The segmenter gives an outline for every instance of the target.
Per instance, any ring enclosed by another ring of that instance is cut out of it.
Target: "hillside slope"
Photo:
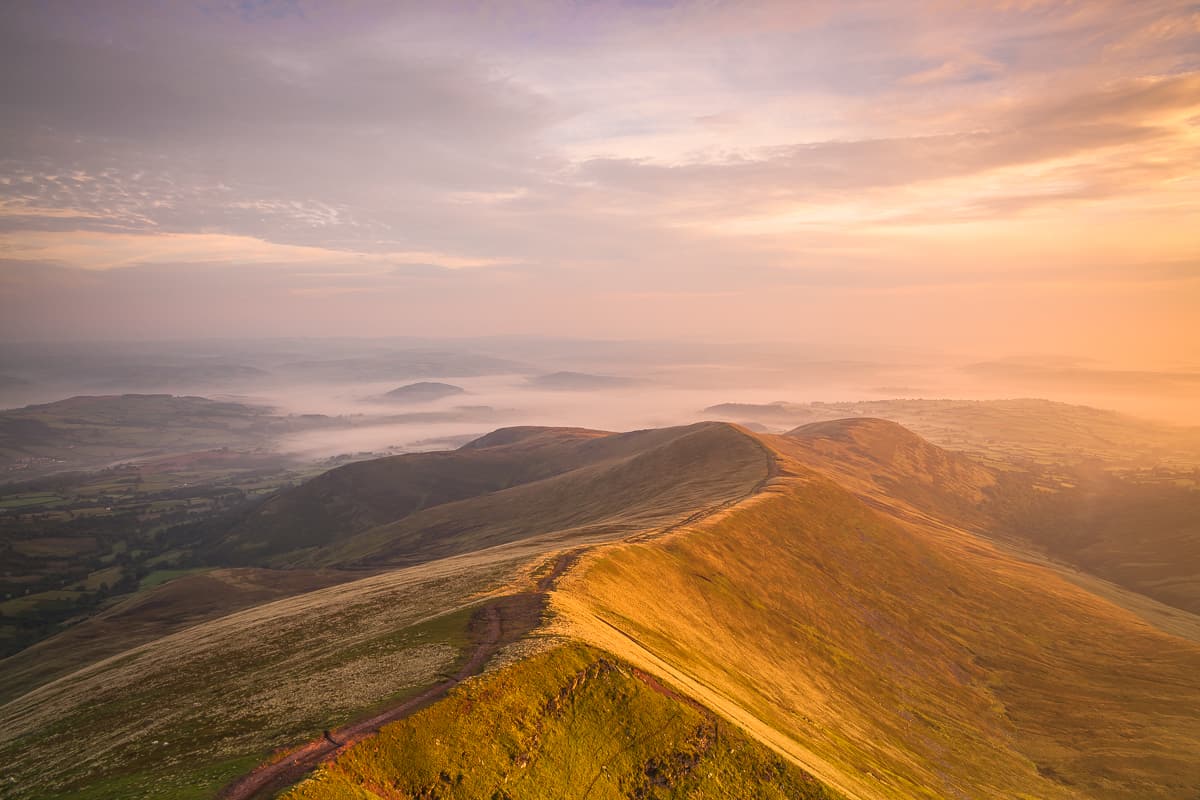
[[[588,442],[608,436],[604,432],[562,428],[548,429],[510,429],[512,438],[497,446],[467,446],[457,450],[407,454],[353,463],[332,470],[273,497],[240,522],[212,548],[211,558],[247,562],[262,562],[294,550],[324,546],[358,532],[399,519],[420,510],[551,476],[587,463],[595,450],[582,447]]]
[[[812,423],[799,427],[780,437],[764,437],[777,450],[793,460],[827,475],[873,504],[899,512],[904,506],[926,514],[974,522],[982,522],[981,507],[997,483],[996,474],[962,454],[940,448],[894,422],[870,417]]]
[[[521,590],[550,553],[672,524],[740,499],[768,478],[770,465],[761,443],[731,425],[706,424],[682,428],[619,434],[510,428],[482,438],[461,453],[471,463],[525,464],[526,475],[582,461],[585,465],[552,477],[447,503],[401,518],[402,527],[367,531],[309,552],[333,560],[366,559],[382,574],[272,602],[189,627],[96,661],[0,705],[0,757],[14,783],[0,785],[0,796],[17,798],[210,797],[228,780],[268,756],[273,748],[290,746],[440,681],[461,658],[472,608],[488,596]],[[24,681],[28,662],[12,673]],[[402,560],[421,563],[396,570]],[[126,625],[150,621],[136,615]]]
[[[469,640],[474,609],[498,596],[527,596],[556,554],[586,550],[551,595],[552,621],[536,638],[501,651],[505,668],[466,681],[444,698],[349,749],[289,793],[294,800],[411,797],[563,798],[779,795],[857,800],[992,798],[1123,800],[1200,795],[1200,643],[1174,636],[983,537],[998,473],[934,446],[894,424],[862,419],[808,426],[785,436],[756,436],[720,422],[624,434],[538,428],[502,429],[438,459],[385,459],[377,470],[346,470],[282,496],[272,514],[293,519],[329,507],[333,528],[318,542],[287,540],[288,526],[238,529],[237,546],[268,541],[275,565],[358,565],[381,574],[252,608],[199,624],[77,670],[0,706],[0,758],[17,782],[0,788],[4,798],[211,797],[218,787],[271,755],[454,675]],[[446,500],[415,503],[422,490]]]
[[[1009,469],[1002,471],[981,465],[969,456],[936,446],[893,422],[866,417],[807,424],[780,436],[762,437],[776,450],[835,481],[872,506],[898,517],[929,523],[954,523],[1035,556],[1039,554],[1193,614],[1200,612],[1200,490],[1164,482],[1145,483],[1096,467],[1072,471],[1072,482],[1049,485],[1041,475]]]
[[[0,704],[32,689],[90,664],[203,622],[222,617],[242,609],[363,577],[362,573],[332,570],[266,570],[250,568],[215,569],[188,575],[136,594],[90,618],[76,623],[59,634],[25,649],[0,661]]]
[[[674,797],[720,800],[751,797],[766,800],[836,800],[839,796],[793,765],[706,710],[679,697],[648,676],[607,655],[576,644],[545,652],[455,691],[448,699],[408,719],[388,726],[373,740],[356,746],[282,796],[287,800],[379,799],[401,797],[432,797],[461,800],[488,798],[561,800],[565,798],[665,800]]]
[[[404,565],[529,539],[540,539],[555,547],[604,541],[679,524],[694,515],[738,501],[754,491],[769,477],[774,461],[760,442],[742,430],[722,423],[702,423],[690,426],[612,435],[587,443],[593,461],[587,466],[490,494],[432,508],[359,534],[303,563],[318,565]]]
[[[111,798],[211,798],[232,778],[265,759],[275,748],[291,746],[416,692],[453,672],[468,642],[471,609],[483,597],[522,583],[540,554],[528,550],[487,557],[472,556],[375,576],[261,605],[185,629],[89,665],[0,705],[0,759],[9,782],[0,787],[4,798],[68,798],[104,800]]]
[[[1031,544],[1054,559],[1193,614],[1200,614],[1200,488],[1161,482],[1144,482],[1095,470],[1077,473],[1074,483],[1051,492],[1041,491],[1016,476],[1006,476],[993,511],[998,533]]]
[[[831,786],[857,798],[983,797],[1108,798],[1186,797],[1200,790],[1200,645],[1162,633],[1125,611],[942,520],[923,520],[881,504],[871,506],[834,482],[846,463],[827,464],[823,475],[780,452],[782,475],[767,491],[700,526],[649,542],[617,544],[587,558],[556,598],[563,629],[661,676],[738,723]],[[863,433],[848,425],[834,440]],[[861,475],[856,490],[874,481]]]
[[[702,509],[739,500],[768,477],[772,461],[762,444],[741,429],[722,423],[702,423],[690,426],[612,434],[586,430],[530,427],[501,429],[455,451],[408,455],[347,465],[278,496],[240,524],[213,551],[224,558],[244,558],[270,566],[368,566],[372,568],[414,564],[533,537],[596,541],[677,522]]]

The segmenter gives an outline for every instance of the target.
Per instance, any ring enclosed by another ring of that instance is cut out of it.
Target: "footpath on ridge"
[[[460,682],[481,672],[491,657],[504,645],[520,639],[539,625],[551,591],[558,579],[578,558],[582,551],[573,551],[559,555],[549,573],[540,578],[535,591],[502,596],[488,601],[473,614],[469,628],[475,646],[466,661],[453,676],[394,706],[367,719],[352,723],[313,740],[289,752],[282,758],[265,763],[227,785],[217,796],[219,800],[255,800],[268,797],[282,789],[298,782],[313,769],[378,731],[381,726],[404,718],[438,700]]]

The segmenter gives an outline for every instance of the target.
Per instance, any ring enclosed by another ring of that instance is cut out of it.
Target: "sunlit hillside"
[[[374,524],[298,550],[325,561],[376,562],[381,574],[270,603],[179,631],[30,691],[4,707],[9,759],[38,749],[39,769],[13,772],[12,797],[194,796],[259,797],[298,781],[289,798],[763,796],[880,799],[924,797],[1127,798],[1187,796],[1200,788],[1200,619],[1149,601],[1112,603],[1121,591],[1020,550],[993,528],[1004,475],[888,422],[856,419],[817,423],[777,437],[719,424],[622,435],[536,429],[502,430],[438,461],[439,471],[417,472],[396,459],[362,463],[299,486],[262,508],[265,535],[284,542],[274,513],[339,513],[361,490]],[[483,463],[558,473],[412,511],[405,486],[456,487]],[[254,517],[238,522],[238,541],[253,541]],[[229,781],[262,773],[261,793]],[[95,732],[84,750],[65,730]],[[397,719],[380,713],[424,697]],[[388,558],[418,560],[417,566],[386,569]],[[380,734],[349,723],[378,718]]]
[[[558,598],[565,629],[669,679],[736,720],[824,780],[855,797],[1184,797],[1198,785],[1200,644],[1157,631],[1141,619],[928,513],[865,503],[835,483],[848,466],[834,459],[823,474],[784,457],[784,475],[764,493],[696,530],[593,555]],[[784,437],[771,441],[783,454],[798,446]]]

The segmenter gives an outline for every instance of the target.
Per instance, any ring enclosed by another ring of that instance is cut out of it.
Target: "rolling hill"
[[[123,460],[227,447],[248,450],[265,447],[283,433],[336,425],[337,419],[318,415],[287,417],[275,415],[266,407],[199,397],[162,394],[125,394],[119,395],[76,396],[59,401],[0,411],[0,478],[19,480],[72,469],[94,469]]]
[[[348,465],[277,496],[239,524],[213,550],[224,558],[253,560],[269,566],[373,566],[411,564],[558,531],[570,531],[575,538],[602,539],[675,522],[706,506],[733,501],[751,491],[766,475],[772,462],[758,441],[734,428],[714,422],[690,426],[616,434],[576,429],[526,427],[501,429],[453,451],[404,455]]]
[[[863,417],[894,421],[937,445],[962,451],[987,464],[1001,468],[1046,469],[1060,473],[1063,467],[1102,462],[1114,470],[1159,467],[1190,469],[1200,465],[1200,428],[1162,424],[1106,410],[1039,399],[988,400],[894,399],[873,401],[793,403],[723,403],[705,408],[706,416],[743,423],[767,423],[774,431],[787,430],[810,423]]]
[[[869,503],[882,479],[859,475],[849,491],[839,484],[853,460],[871,464],[913,440],[893,426],[854,421],[764,439],[780,454],[781,476],[766,491],[694,530],[642,543],[622,543],[590,556],[557,597],[564,630],[662,677],[729,717],[847,795],[862,798],[961,797],[1183,797],[1200,790],[1200,644],[1154,629],[1139,617],[952,524],[933,513],[935,497],[920,493],[925,515],[914,516],[904,504]],[[814,439],[839,443],[822,465]],[[964,465],[941,463],[949,477],[962,478]],[[888,460],[891,469],[911,459]]]
[[[2,798],[208,797],[258,763],[287,761],[327,731],[407,700],[421,707],[367,738],[328,748],[329,761],[285,794],[294,800],[414,797],[568,798],[776,796],[865,800],[1010,797],[1073,800],[1196,796],[1200,789],[1200,617],[1145,599],[1118,606],[1099,577],[1069,575],[1013,543],[1038,539],[1040,506],[1020,503],[1035,480],[939,447],[898,425],[858,416],[764,436],[722,422],[626,433],[547,428],[503,428],[455,451],[401,456],[344,466],[277,495],[212,535],[209,553],[298,578],[330,567],[371,573],[336,585],[288,593],[209,619],[184,579],[155,603],[127,606],[123,626],[189,606],[197,616],[122,652],[94,650],[55,680],[31,686],[29,660],[0,662],[0,679],[26,682],[0,710],[0,761],[10,766]],[[1198,571],[1182,533],[1130,541],[1083,523],[1091,549]],[[1170,496],[1179,530],[1185,530],[1190,495]],[[490,658],[490,669],[475,678],[463,669]],[[62,633],[38,647],[70,649]]]
[[[844,487],[851,488],[862,498],[880,507],[896,510],[904,505],[913,511],[979,523],[983,504],[998,484],[996,473],[961,454],[938,447],[894,422],[871,418],[810,423],[772,440],[776,449],[800,463],[827,473]]]
[[[380,398],[387,402],[410,404],[431,402],[448,397],[464,394],[466,390],[456,385],[438,382],[423,381],[398,387],[383,394]]]

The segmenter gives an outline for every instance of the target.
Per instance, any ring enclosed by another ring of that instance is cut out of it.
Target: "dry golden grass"
[[[402,721],[386,726],[378,736],[354,746],[283,795],[288,800],[381,800],[385,798],[505,799],[510,800],[667,800],[674,797],[720,800],[749,797],[773,800],[840,800],[810,776],[706,711],[673,696],[611,656],[576,644],[556,648],[457,687],[445,700]]]
[[[1192,796],[1200,790],[1200,646],[1165,634],[1102,599],[951,526],[890,519],[824,478],[793,464],[788,478],[709,524],[647,543],[614,545],[586,560],[555,596],[560,631],[583,638],[676,683],[849,796],[864,798],[960,797],[1127,798]]]
[[[589,451],[584,466],[561,476],[459,502],[452,502],[418,513],[380,535],[348,540],[376,560],[390,556],[429,562],[262,605],[184,629],[86,666],[0,706],[0,760],[16,765],[5,776],[16,780],[0,788],[15,797],[45,797],[81,790],[83,796],[176,797],[186,785],[195,797],[275,747],[297,743],[378,703],[435,680],[450,667],[462,642],[466,616],[452,614],[487,594],[529,587],[529,574],[550,552],[673,525],[709,507],[735,502],[764,479],[770,464],[760,443],[727,425],[705,424],[684,428],[615,436],[572,433]],[[337,548],[335,559],[351,551]]]
[[[428,563],[268,604],[197,626],[80,670],[0,707],[0,756],[18,780],[4,797],[198,797],[272,747],[300,741],[371,703],[405,691],[447,669],[461,640],[466,606],[486,594],[529,587],[547,552],[596,544],[553,594],[554,622],[542,639],[508,649],[503,672],[474,681],[405,723],[325,776],[298,789],[296,797],[367,797],[399,776],[409,781],[392,793],[403,798],[434,787],[447,796],[469,797],[488,780],[529,780],[518,763],[528,748],[520,708],[537,709],[604,654],[558,645],[561,639],[581,640],[662,678],[847,797],[863,800],[997,797],[1047,800],[1193,797],[1200,793],[1200,644],[1157,629],[1089,588],[960,528],[989,477],[963,461],[910,449],[910,439],[880,449],[804,447],[710,423],[652,437],[648,448],[540,481],[420,511],[397,523],[352,536],[317,559],[436,558]],[[676,720],[673,704],[626,682],[616,671],[612,682],[577,708],[580,736],[599,743],[610,730],[637,730],[643,714]],[[565,764],[579,756],[572,726],[558,721],[534,772],[564,789]],[[749,747],[710,790],[769,782],[771,760]],[[649,750],[607,775],[594,771],[616,797],[655,753]],[[489,737],[507,718],[514,750]],[[1172,621],[1178,631],[1197,630],[1200,621],[1187,616]]]

